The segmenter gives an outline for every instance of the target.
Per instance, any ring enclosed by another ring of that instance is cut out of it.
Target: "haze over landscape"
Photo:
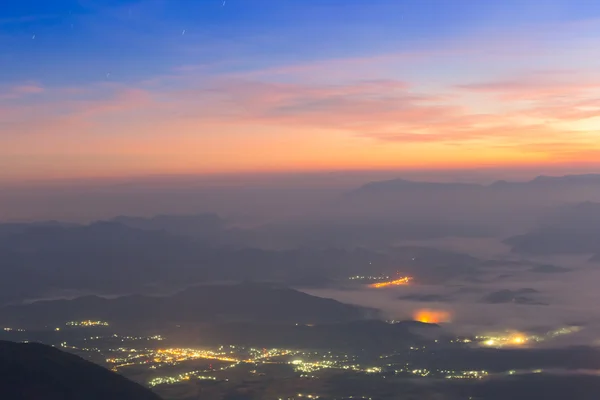
[[[25,0],[6,4],[0,15],[0,398],[21,399],[350,399],[598,399],[600,390],[600,192],[600,3],[581,0],[477,2],[466,0],[318,0],[208,0],[186,1],[144,0]]]

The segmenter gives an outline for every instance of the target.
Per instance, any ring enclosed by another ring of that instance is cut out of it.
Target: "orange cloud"
[[[260,170],[290,170],[416,167],[420,166],[465,167],[489,163],[505,164],[584,160],[597,161],[600,143],[593,130],[600,105],[594,96],[598,87],[590,77],[580,82],[563,73],[560,82],[554,82],[545,75],[533,83],[519,80],[457,85],[426,90],[417,82],[389,78],[360,80],[333,83],[301,82],[297,79],[280,82],[261,81],[258,74],[242,77],[222,76],[210,79],[196,76],[194,69],[129,86],[105,83],[75,88],[44,88],[30,84],[15,86],[10,93],[22,96],[39,95],[34,102],[5,102],[0,105],[0,156],[12,162],[3,169],[15,171],[14,176],[45,174],[94,174],[206,172]],[[585,119],[589,125],[578,126]],[[281,73],[297,73],[292,69]]]

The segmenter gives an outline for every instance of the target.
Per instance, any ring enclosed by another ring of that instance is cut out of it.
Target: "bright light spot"
[[[450,322],[451,318],[450,313],[445,311],[439,310],[425,309],[421,309],[416,312],[413,316],[413,320],[425,323],[436,323],[434,324],[441,323]]]
[[[511,342],[516,345],[520,345],[526,343],[527,340],[528,339],[523,336],[519,335],[512,337]]]

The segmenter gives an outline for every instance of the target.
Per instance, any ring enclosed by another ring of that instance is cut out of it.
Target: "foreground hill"
[[[45,345],[33,343],[29,344],[0,341],[0,398],[10,400],[143,400],[160,400],[159,396],[147,389],[119,375],[76,356]]]
[[[132,295],[108,299],[96,296],[86,296],[68,300],[41,301],[23,305],[6,306],[0,309],[0,319],[21,326],[63,324],[69,320],[98,319],[122,325],[131,324],[141,325],[154,324],[158,326],[212,322],[232,322],[237,321],[303,323],[336,322],[352,321],[364,318],[371,311],[356,306],[344,304],[334,300],[312,296],[292,289],[246,283],[233,285],[210,285],[193,287],[170,296],[154,296]]]

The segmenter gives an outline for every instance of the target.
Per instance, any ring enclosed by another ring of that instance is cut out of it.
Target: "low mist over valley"
[[[202,189],[182,191],[187,185],[152,188],[152,195],[143,189],[148,183],[97,187],[56,193],[64,204],[99,193],[106,198],[97,207],[97,212],[109,213],[103,206],[108,198],[115,215],[90,222],[75,218],[10,221],[0,224],[1,294],[0,319],[5,339],[46,343],[100,363],[171,398],[171,384],[193,378],[218,380],[222,390],[240,390],[227,382],[229,368],[244,376],[247,362],[258,367],[261,356],[252,348],[266,349],[268,361],[290,371],[259,372],[259,376],[294,376],[294,371],[351,370],[360,374],[388,376],[487,377],[489,386],[509,371],[523,379],[535,371],[547,371],[548,379],[569,379],[573,371],[599,369],[600,312],[595,306],[600,299],[596,288],[600,273],[600,175],[573,175],[561,177],[540,177],[524,182],[498,181],[490,184],[442,183],[397,179],[357,184],[310,204],[310,211],[290,202],[286,213],[248,215],[250,201],[260,203],[263,196],[282,196],[291,190],[287,184],[271,184],[271,191],[253,198],[238,195],[249,188],[238,182],[234,194],[221,196],[229,211],[219,214],[198,196]],[[169,202],[158,214],[126,214],[133,193],[152,203],[165,196],[196,205],[192,213],[175,213],[177,206]],[[436,388],[433,379],[426,390],[445,393],[486,391],[488,387]],[[204,366],[200,374],[195,366],[198,359],[230,360],[218,368]],[[333,357],[330,365],[313,360],[324,352]],[[156,346],[140,348],[142,342],[156,342]]]

